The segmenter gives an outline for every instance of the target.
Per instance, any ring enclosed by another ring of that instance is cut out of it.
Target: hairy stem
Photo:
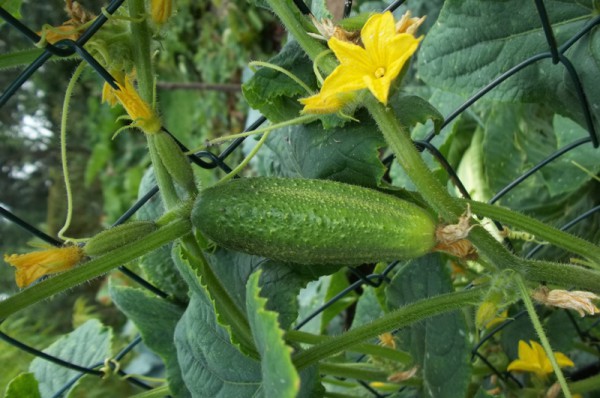
[[[527,232],[533,234],[538,238],[588,259],[600,267],[600,247],[592,243],[563,231],[557,229],[533,218],[509,209],[498,206],[475,201],[468,201],[474,213],[484,216]]]
[[[532,322],[532,324],[537,334],[555,373],[562,390],[565,398],[571,398],[572,396],[566,382],[565,378],[553,352],[549,342],[531,299],[529,291],[525,285],[523,278],[517,275],[516,278],[523,302]]]
[[[295,355],[293,361],[296,367],[300,370],[321,360],[353,347],[368,339],[372,339],[383,333],[407,326],[413,323],[432,316],[458,309],[468,305],[474,305],[480,302],[482,292],[480,288],[475,288],[469,290],[445,294],[421,300],[393,311],[370,323],[351,330],[339,336],[329,338],[325,341]]]
[[[73,269],[54,277],[49,278],[8,298],[0,303],[0,319],[4,319],[8,316],[26,307],[60,292],[64,291],[101,275],[115,268],[154,250],[188,233],[192,229],[191,222],[187,219],[179,219],[160,228],[141,239],[113,250],[102,256],[93,259]]]

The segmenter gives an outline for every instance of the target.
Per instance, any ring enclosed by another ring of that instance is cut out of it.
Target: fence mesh
[[[591,20],[576,34],[559,46],[556,42],[551,22],[548,17],[543,0],[535,0],[540,25],[543,29],[547,44],[546,48],[508,69],[474,94],[454,111],[446,115],[442,128],[446,126],[487,94],[521,71],[547,58],[558,67],[562,67],[576,91],[576,96],[586,124],[588,135],[567,144],[553,153],[548,153],[543,160],[495,193],[489,203],[495,203],[551,162],[581,146],[599,147],[599,142],[586,94],[586,90],[597,90],[597,87],[583,87],[576,67],[564,53],[593,30],[600,22],[600,16]],[[13,98],[30,78],[52,58],[79,57],[90,66],[109,84],[116,88],[115,79],[94,58],[83,46],[93,37],[107,20],[105,14],[100,14],[77,40],[64,39],[54,44],[46,44],[42,53],[5,88],[0,98],[0,108]],[[114,366],[143,340],[139,336],[133,340],[115,356],[113,361],[83,367],[45,353],[0,331],[0,338],[19,349],[56,364],[80,372],[78,376],[58,390],[54,396],[59,397],[85,374],[103,377],[106,371],[103,367],[108,366],[124,377],[125,372]],[[366,274],[359,269],[351,269],[355,281],[342,291],[295,326],[299,329],[350,292],[360,290],[363,285],[376,286],[389,282],[388,274],[399,264],[393,261],[383,272]],[[219,154],[208,151],[201,151],[188,156],[191,162],[204,169],[220,169],[229,173],[232,169],[226,162],[233,153],[240,150],[244,138],[238,138]],[[414,141],[420,151],[428,151],[445,170],[464,198],[470,198],[469,193],[448,161],[433,143],[436,135],[432,132],[423,139]],[[508,373],[498,370],[479,351],[481,346],[523,315],[523,311],[484,335],[472,349],[473,359],[478,358],[484,363],[500,378],[506,382],[522,387],[520,381]],[[0,215],[35,236],[54,246],[59,246],[63,243],[46,234],[6,208],[0,207]],[[41,38],[37,33],[0,7],[0,16],[15,30],[34,44],[39,42]],[[159,191],[155,185],[112,225],[119,225],[133,216],[149,200]],[[126,267],[122,266],[118,269],[141,286],[159,297],[168,298],[167,294]],[[590,333],[600,320],[585,330],[580,330],[577,324],[569,314],[582,342],[599,346],[600,342]],[[578,215],[561,228],[565,231],[600,211],[600,206],[596,206]],[[113,14],[124,4],[124,0],[113,0],[105,9],[106,14]],[[149,384],[130,376],[127,381],[144,389],[152,389]],[[311,11],[302,0],[293,0],[301,12],[307,14]],[[245,130],[254,131],[267,120],[260,117]],[[384,396],[364,382],[359,381],[375,398]],[[537,245],[524,255],[529,258],[536,255],[543,246]],[[395,11],[405,1],[394,1],[385,10]],[[345,14],[349,15],[353,1],[345,1]],[[384,162],[389,167],[393,161],[389,156]],[[580,375],[571,374],[571,380],[577,380]],[[188,150],[184,144],[177,141],[184,151]]]

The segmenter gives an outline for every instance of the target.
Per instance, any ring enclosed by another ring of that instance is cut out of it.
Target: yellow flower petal
[[[520,371],[534,373],[539,373],[541,369],[539,365],[537,363],[533,363],[525,360],[524,360],[519,359],[512,361],[507,368],[508,371]]]
[[[153,21],[158,24],[162,24],[166,22],[171,15],[173,6],[172,0],[152,0],[151,5],[151,16]]]
[[[36,280],[45,275],[52,274],[70,269],[80,262],[84,255],[82,249],[77,246],[66,246],[68,247],[54,248],[23,254],[4,255],[4,261],[17,268],[15,277],[18,287],[24,287],[32,283]]]
[[[573,361],[569,359],[566,355],[560,352],[554,352],[554,354],[558,364],[561,368],[564,367],[574,367],[575,365]]]
[[[519,358],[511,362],[506,370],[511,371],[521,371],[535,373],[539,378],[544,378],[549,374],[553,372],[552,366],[542,346],[538,343],[534,341],[530,341],[530,345],[521,340],[519,343],[518,352]],[[554,352],[559,367],[571,367],[575,365],[571,360],[562,353],[558,352]]]
[[[328,45],[334,53],[342,66],[351,66],[356,69],[357,73],[365,74],[370,72],[372,68],[372,64],[370,61],[370,54],[363,48],[355,44],[340,40],[334,37],[333,37],[328,41]]]
[[[369,18],[361,30],[361,39],[364,45],[366,51],[371,57],[372,63],[383,65],[389,64],[390,60],[387,55],[390,50],[389,45],[391,40],[396,34],[394,19],[391,12],[386,12],[381,14],[376,14]]]
[[[156,113],[148,103],[142,99],[133,84],[133,75],[122,76],[123,74],[114,73],[116,85],[120,88],[116,91],[105,82],[102,91],[102,100],[112,105],[118,100],[125,109],[129,116],[133,121],[132,125],[139,128],[146,134],[154,134],[159,132],[161,128],[161,123],[160,119]]]
[[[376,14],[369,18],[361,30],[361,37],[364,47],[332,37],[327,43],[341,64],[324,80],[320,94],[301,100],[304,105],[303,113],[331,113],[342,108],[338,94],[367,88],[380,102],[387,104],[391,84],[398,76],[406,62],[416,50],[420,40],[407,33],[397,34],[393,16],[390,12]]]

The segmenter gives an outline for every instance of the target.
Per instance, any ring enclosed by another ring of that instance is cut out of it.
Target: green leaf
[[[295,397],[300,390],[300,379],[291,361],[292,348],[286,345],[283,338],[284,334],[277,321],[277,313],[266,309],[267,300],[260,296],[259,280],[260,271],[252,274],[248,281],[246,299],[246,308],[255,343],[261,356],[262,384],[263,393],[266,398]]]
[[[41,398],[41,396],[38,387],[38,383],[35,378],[33,373],[22,373],[18,375],[18,376],[11,380],[6,389],[5,393],[4,398]]]
[[[249,105],[254,109],[258,110],[272,122],[281,122],[298,117],[302,106],[296,99],[312,95],[285,74],[270,68],[262,67],[242,86],[243,93]],[[316,80],[312,68],[312,63],[298,44],[294,41],[290,41],[284,47],[279,54],[268,62],[285,69],[296,76],[310,87],[316,88]]]
[[[17,19],[21,19],[22,17],[21,12],[20,12],[23,1],[24,0],[0,0],[0,6],[4,9],[10,14]],[[4,19],[0,19],[0,26],[1,26],[5,23]]]
[[[439,133],[441,126],[444,121],[443,115],[429,102],[420,97],[410,95],[412,96],[401,96],[397,97],[393,100],[392,105],[398,116],[402,125],[410,127],[420,124],[425,125],[430,119],[433,123],[435,133]]]
[[[443,398],[462,397],[466,396],[471,374],[469,341],[467,324],[462,313],[456,311],[439,315],[428,319],[424,322],[416,324],[402,330],[398,335],[402,342],[402,347],[410,351],[421,369],[426,396]],[[429,255],[405,264],[396,274],[387,289],[388,303],[391,310],[425,298],[453,291],[452,284],[447,269],[441,261],[439,255]]]
[[[485,120],[485,136],[483,140],[482,157],[486,179],[491,190],[497,192],[532,167],[563,146],[585,136],[585,131],[572,121],[563,117],[552,115],[547,109],[534,105],[516,105],[496,104]],[[560,206],[562,213],[564,201],[590,180],[591,176],[575,165],[574,161],[581,165],[593,175],[600,170],[600,163],[596,162],[595,149],[588,144],[579,147],[562,156],[543,168],[500,199],[499,203],[517,210],[528,212],[548,213],[553,206]]]
[[[259,269],[261,270],[260,284],[263,296],[268,299],[267,309],[275,311],[279,314],[279,322],[283,328],[289,327],[298,315],[298,307],[297,296],[300,291],[309,281],[317,279],[323,271],[331,271],[328,267],[309,266],[279,263],[256,256],[224,249],[218,249],[208,257],[213,269],[236,303],[241,308],[246,308],[246,287],[248,279],[252,273]]]
[[[352,328],[367,324],[384,315],[384,312],[377,297],[376,288],[369,286],[363,286],[363,292],[358,300],[352,324]]]
[[[244,355],[234,346],[230,342],[229,332],[217,324],[212,304],[202,294],[193,294],[189,305],[176,327],[174,339],[183,379],[193,397],[203,397],[225,398],[234,397],[255,397],[260,395],[262,374],[259,362]]]
[[[435,25],[426,36],[419,53],[419,74],[424,81],[433,86],[464,95],[471,95],[510,68],[530,57],[549,49],[534,2],[515,0],[482,3],[476,0],[453,0],[444,2],[444,6]],[[552,64],[549,58],[531,64],[492,90],[486,97],[494,99],[551,104],[555,110],[581,116],[580,109],[564,67]],[[545,4],[556,41],[560,45],[564,43],[583,27],[594,15],[593,0],[570,2],[556,0],[548,0]],[[597,32],[593,31],[567,53],[582,78],[584,87],[594,87],[598,84],[597,43]],[[587,90],[591,96],[597,96],[596,90]],[[498,24],[497,21],[511,21],[505,24]],[[596,103],[593,98],[589,98],[590,103]]]
[[[190,397],[182,378],[181,371],[174,346],[174,333],[177,323],[183,314],[184,309],[164,299],[152,296],[140,290],[121,286],[114,286],[110,285],[111,296],[117,306],[138,328],[145,344],[162,358],[165,364],[167,379],[171,393],[176,397]]]
[[[517,318],[502,330],[500,337],[502,348],[509,360],[510,361],[518,358],[518,342],[522,340],[528,343],[531,340],[540,341],[533,327],[530,319],[527,314],[524,314]],[[509,318],[514,317],[517,313],[512,307],[509,311]]]
[[[175,333],[175,344],[184,381],[192,396],[197,397],[225,398],[234,397],[264,397],[261,362],[242,354],[230,341],[229,332],[217,323],[212,304],[204,293],[194,293],[184,314],[177,325]],[[301,388],[298,397],[312,397],[316,391],[320,388],[317,379],[318,374],[315,366],[300,372]]]
[[[111,357],[111,345],[112,333],[111,329],[102,325],[98,320],[92,319],[70,333],[62,337],[47,348],[44,352],[80,366],[88,367],[96,365]],[[30,370],[38,381],[41,397],[51,397],[74,377],[80,375],[79,371],[72,370],[52,363],[41,358],[35,358],[30,365]],[[74,384],[69,390],[73,390]]]
[[[589,144],[585,144],[570,151],[540,170],[546,182],[546,185],[551,196],[556,196],[573,192],[592,179],[591,175],[596,175],[600,170],[600,163],[597,159],[597,150]],[[557,150],[577,140],[588,136],[588,132],[575,122],[569,119],[558,115],[554,115],[553,124],[554,133],[556,138],[555,148]],[[576,165],[578,164],[589,172],[589,174]]]
[[[273,174],[288,177],[299,177],[321,179],[328,179],[376,188],[384,174],[385,170],[379,158],[379,149],[386,145],[374,124],[365,112],[360,112],[356,115],[363,123],[350,123],[342,128],[335,128],[324,130],[318,122],[284,128],[273,132],[267,141],[266,146],[272,151],[258,156],[269,156],[272,160],[272,165]]]
[[[321,333],[325,332],[325,330],[335,318],[340,316],[344,310],[355,303],[357,299],[357,295],[354,291],[350,291],[323,310],[321,315],[322,329]],[[343,268],[330,276],[327,280],[328,281],[326,293],[323,301],[327,303],[349,286],[346,268]],[[340,331],[340,334],[343,330],[343,325]]]
[[[44,50],[39,48],[16,51],[5,54],[0,54],[0,70],[6,70],[28,65],[34,61],[42,54]],[[6,22],[2,19],[0,19],[0,26]],[[52,58],[62,59],[62,57],[54,57]]]

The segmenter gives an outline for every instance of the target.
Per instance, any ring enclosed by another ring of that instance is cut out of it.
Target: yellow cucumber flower
[[[325,79],[320,94],[299,100],[305,105],[302,113],[332,113],[341,109],[343,105],[340,94],[368,88],[371,93],[383,104],[387,104],[390,86],[399,74],[406,62],[416,50],[421,39],[407,33],[397,33],[393,16],[390,11],[382,14],[376,14],[369,18],[361,30],[361,39],[364,47],[333,37],[329,39],[328,44],[341,64]]]
[[[67,247],[54,248],[23,254],[4,255],[4,261],[17,268],[15,277],[17,285],[22,288],[32,283],[44,275],[52,274],[68,270],[78,264],[85,256],[83,250],[77,246],[65,246]]]
[[[62,25],[54,27],[50,25],[44,25],[41,31],[37,33],[41,36],[41,40],[37,45],[42,46],[46,43],[53,44],[61,40],[69,39],[74,41],[78,39],[85,24],[95,18],[93,14],[84,9],[77,1],[65,0],[66,5],[65,9],[71,18],[63,23]]]
[[[133,84],[133,79],[132,75],[123,76],[115,73],[116,84],[120,90],[116,90],[106,83],[104,83],[102,94],[102,101],[108,103],[112,106],[118,101],[124,108],[133,122],[132,126],[140,128],[145,134],[155,134],[159,132],[161,128],[161,123],[160,119],[156,113],[148,103],[142,99]]]
[[[536,374],[539,378],[543,379],[549,374],[553,372],[552,366],[549,359],[541,345],[535,341],[531,341],[529,346],[525,341],[521,340],[519,341],[518,352],[519,358],[511,362],[506,370],[511,371],[517,371],[528,372]],[[559,352],[554,352],[559,367],[573,367],[574,363],[565,355]]]
[[[158,24],[162,24],[166,22],[171,15],[172,14],[173,2],[172,0],[151,0],[151,17],[154,22]]]

